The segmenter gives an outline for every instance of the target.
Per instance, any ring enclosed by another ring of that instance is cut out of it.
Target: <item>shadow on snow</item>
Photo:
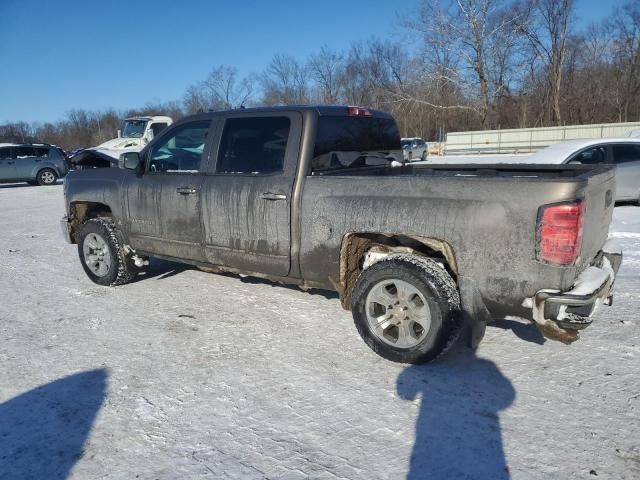
[[[424,365],[413,365],[406,368],[397,378],[397,390],[400,397],[411,402],[420,396],[421,402],[416,428],[415,442],[410,461],[408,480],[446,479],[506,479],[510,478],[502,442],[501,430],[498,413],[512,404],[515,398],[515,391],[510,381],[504,376],[493,362],[476,357],[472,350],[459,348],[447,355],[445,361]]]
[[[41,386],[0,404],[0,476],[3,480],[32,479],[63,480],[68,477],[73,466],[83,455],[83,448],[105,396],[107,373],[104,368],[72,375]]]

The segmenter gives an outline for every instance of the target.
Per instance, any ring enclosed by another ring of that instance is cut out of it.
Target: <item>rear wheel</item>
[[[427,152],[428,151],[424,150],[421,157],[421,160],[424,161],[427,159]]]
[[[37,181],[38,185],[52,185],[56,182],[58,177],[55,171],[48,168],[46,168],[39,171],[37,175]]]
[[[125,251],[121,236],[111,218],[98,217],[87,220],[80,229],[78,237],[78,251],[81,263],[88,277],[95,283],[105,286],[114,286],[124,284],[132,280],[135,276],[137,270],[131,257]]]
[[[422,363],[435,359],[446,351],[457,339],[461,328],[459,295],[455,283],[446,270],[433,260],[413,255],[394,255],[379,261],[361,273],[355,285],[352,297],[352,312],[357,329],[366,344],[377,353],[388,360],[404,363]]]

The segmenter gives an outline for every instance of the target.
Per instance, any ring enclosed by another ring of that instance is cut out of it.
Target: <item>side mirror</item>
[[[120,168],[131,170],[141,173],[142,162],[140,156],[138,152],[126,152],[121,155],[119,160],[119,164]]]

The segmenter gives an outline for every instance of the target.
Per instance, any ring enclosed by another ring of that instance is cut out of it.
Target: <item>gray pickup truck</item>
[[[247,274],[289,284],[338,291],[344,309],[351,310],[359,334],[374,351],[389,360],[414,363],[428,361],[442,354],[465,330],[472,345],[479,343],[488,322],[511,314],[534,321],[546,337],[570,343],[578,338],[577,332],[591,323],[592,312],[602,303],[611,304],[613,283],[623,256],[607,239],[615,191],[613,170],[605,166],[457,165],[403,165],[398,125],[389,114],[360,107],[308,106],[249,109],[193,115],[174,124],[138,153],[122,154],[120,168],[93,168],[69,173],[64,185],[67,213],[61,222],[67,240],[78,245],[79,258],[89,279],[101,285],[119,285],[130,281],[152,256],[188,263],[207,269]]]

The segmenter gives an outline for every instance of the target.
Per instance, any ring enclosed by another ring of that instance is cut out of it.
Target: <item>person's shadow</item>
[[[511,383],[499,370],[493,362],[475,357],[474,351],[465,349],[450,353],[445,360],[431,364],[409,366],[397,378],[397,392],[402,399],[413,401],[419,395],[422,399],[416,427],[416,435],[407,478],[411,480],[424,479],[489,479],[494,480],[511,478],[503,447],[498,412],[508,407],[515,400],[515,392]]]
[[[69,376],[36,388],[0,404],[0,480],[19,480],[33,479],[62,480],[66,479],[75,463],[83,456],[83,448],[105,395],[107,373],[105,369],[98,369]]]

